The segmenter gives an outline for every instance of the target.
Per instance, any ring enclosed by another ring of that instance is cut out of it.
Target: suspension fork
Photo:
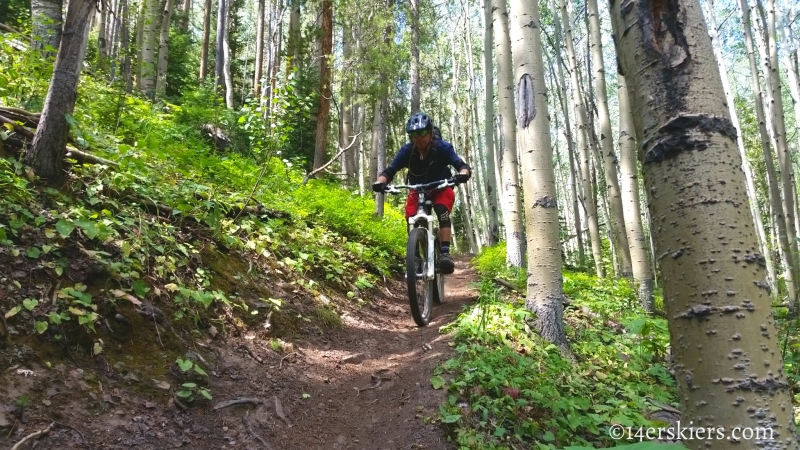
[[[417,211],[416,215],[408,219],[409,233],[413,230],[418,219],[425,219],[426,222],[427,252],[426,258],[428,263],[426,272],[424,275],[426,280],[433,280],[435,275],[435,239],[436,237],[434,233],[434,214],[428,215],[424,207],[424,203],[425,199],[424,192],[420,191],[414,191],[418,197],[417,198]]]

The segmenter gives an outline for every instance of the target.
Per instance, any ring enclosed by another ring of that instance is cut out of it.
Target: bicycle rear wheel
[[[434,285],[433,280],[427,280],[425,275],[429,266],[427,259],[428,242],[427,237],[427,230],[420,228],[415,228],[410,232],[408,240],[406,261],[407,269],[407,284],[411,313],[417,325],[421,327],[427,325],[431,319]]]

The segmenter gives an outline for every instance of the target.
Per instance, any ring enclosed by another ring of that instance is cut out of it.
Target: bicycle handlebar
[[[448,179],[436,181],[428,183],[412,185],[387,185],[384,192],[392,194],[401,193],[400,189],[406,189],[419,191],[423,191],[427,189],[432,188],[431,190],[440,189],[451,186],[456,186],[458,183],[455,178],[448,178]]]

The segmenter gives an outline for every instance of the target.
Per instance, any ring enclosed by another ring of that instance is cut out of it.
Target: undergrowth
[[[167,312],[173,321],[188,320],[195,327],[230,322],[231,314],[269,323],[282,314],[289,320],[317,318],[323,328],[341,326],[336,304],[316,304],[331,289],[350,302],[365,302],[365,294],[382,278],[399,270],[405,246],[404,224],[400,213],[388,210],[383,220],[373,217],[374,202],[341,188],[337,181],[313,180],[303,185],[304,172],[288,154],[286,134],[291,133],[276,116],[265,119],[258,108],[226,109],[203,89],[184,97],[182,105],[151,103],[88,75],[81,78],[79,101],[69,121],[73,144],[116,164],[80,165],[71,160],[66,186],[59,190],[36,187],[31,171],[12,155],[0,159],[0,266],[6,295],[0,297],[0,310],[14,335],[34,334],[46,339],[67,340],[78,330],[87,352],[102,351],[100,329],[111,329],[109,319],[130,306],[139,311],[150,301]],[[46,86],[48,64],[34,67],[35,75],[23,80],[17,75],[30,61],[4,47],[9,44],[0,37],[0,101],[0,105],[31,108],[37,106]],[[202,135],[203,124],[216,123],[233,137],[230,149],[218,149]],[[306,310],[290,303],[299,295],[311,300]],[[36,274],[27,285],[17,281],[20,273]],[[4,127],[0,138],[5,139],[10,131]]]
[[[666,406],[677,407],[676,386],[665,361],[664,351],[668,343],[668,331],[665,319],[648,317],[638,308],[635,293],[626,281],[601,279],[581,273],[564,272],[564,292],[571,302],[565,310],[565,328],[576,361],[566,360],[555,346],[540,339],[528,324],[530,316],[521,297],[507,294],[492,280],[502,277],[524,292],[524,272],[505,268],[505,250],[501,245],[486,250],[473,261],[481,277],[479,301],[454,322],[456,357],[439,366],[432,380],[433,386],[447,389],[448,399],[441,407],[439,420],[446,425],[460,448],[481,449],[508,449],[559,448],[570,446],[608,447],[632,442],[612,440],[608,432],[611,425],[657,427],[665,424],[648,420],[649,414]]]

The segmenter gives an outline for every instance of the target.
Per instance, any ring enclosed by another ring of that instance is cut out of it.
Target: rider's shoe
[[[454,263],[449,253],[441,253],[439,260],[439,267],[442,274],[452,274],[454,271]]]

